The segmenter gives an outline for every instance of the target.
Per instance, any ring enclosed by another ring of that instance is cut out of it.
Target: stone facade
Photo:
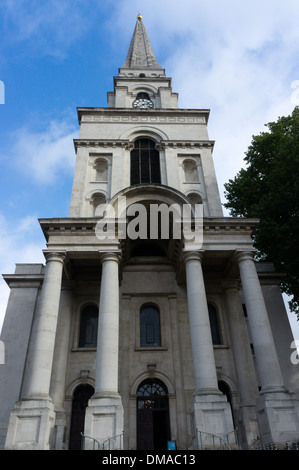
[[[210,448],[216,436],[232,448],[248,449],[259,443],[280,445],[289,440],[299,440],[298,393],[298,371],[290,360],[292,336],[279,288],[281,278],[269,264],[255,264],[251,237],[258,220],[223,217],[212,156],[214,142],[209,140],[207,129],[209,110],[178,109],[178,95],[171,90],[171,82],[155,58],[142,21],[139,15],[125,64],[114,79],[114,91],[108,94],[108,108],[78,108],[81,135],[75,140],[76,162],[69,217],[39,220],[46,239],[45,265],[18,265],[14,274],[3,276],[11,289],[1,340],[5,345],[5,364],[0,366],[0,446],[6,449],[71,449],[80,447],[81,437],[86,449],[101,445],[108,440],[111,448],[165,450],[169,439],[175,441],[178,449]],[[203,208],[202,245],[193,246],[172,235],[151,240],[121,236],[121,228],[126,230],[134,214],[121,214],[114,228],[114,237],[99,239],[97,231],[98,222],[104,214],[98,209],[106,205],[116,210],[120,198],[125,198],[127,209],[138,203],[147,209],[152,204],[178,207],[199,205]],[[139,182],[132,185],[133,155],[140,138],[153,148],[153,155],[158,155],[159,169],[143,163],[144,156],[151,158],[150,150],[139,151]],[[155,171],[159,179],[151,178]]]

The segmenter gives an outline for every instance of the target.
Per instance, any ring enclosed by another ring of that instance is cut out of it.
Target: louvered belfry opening
[[[155,142],[149,139],[139,139],[135,141],[135,148],[131,152],[131,185],[137,184],[148,183],[161,183],[160,164],[159,151],[155,147]]]

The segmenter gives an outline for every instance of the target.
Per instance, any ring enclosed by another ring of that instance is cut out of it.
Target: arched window
[[[161,346],[160,316],[159,310],[154,306],[143,306],[140,311],[140,347],[154,347]]]
[[[195,193],[192,193],[188,194],[188,197],[192,204],[202,204],[202,198],[199,194]]]
[[[191,203],[192,212],[197,218],[202,217],[203,217],[203,203],[202,199],[200,195],[195,193],[191,193],[187,195]]]
[[[102,204],[103,206],[106,202],[106,199],[103,193],[97,193],[95,194],[94,194],[91,200],[91,203],[93,207],[93,215],[96,216],[102,216]]]
[[[88,305],[82,310],[80,320],[79,348],[80,347],[86,348],[91,347],[96,347],[97,345],[98,316],[98,308],[93,305]]]
[[[134,149],[131,152],[131,185],[135,184],[146,183],[161,183],[160,166],[159,152],[155,148],[155,144],[152,140],[148,139],[139,139],[135,141]]]
[[[208,304],[208,307],[210,322],[211,329],[212,339],[214,345],[218,345],[222,344],[222,339],[220,330],[218,314],[217,310],[215,306],[211,304]]]

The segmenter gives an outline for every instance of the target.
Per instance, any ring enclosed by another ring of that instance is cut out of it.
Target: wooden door
[[[137,391],[137,450],[144,450],[167,451],[167,442],[170,438],[169,408],[168,399],[168,394],[166,386],[160,381],[147,380],[147,381],[142,382]]]

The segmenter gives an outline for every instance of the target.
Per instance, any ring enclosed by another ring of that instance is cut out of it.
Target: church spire
[[[121,69],[146,69],[157,70],[161,71],[162,67],[158,63],[156,59],[151,45],[144,25],[142,19],[140,12],[139,12],[130,45],[126,60]]]

